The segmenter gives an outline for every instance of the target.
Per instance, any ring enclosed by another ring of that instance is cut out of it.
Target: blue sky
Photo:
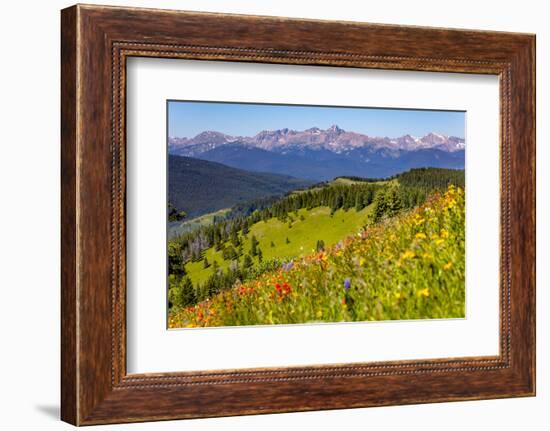
[[[342,129],[372,136],[398,137],[407,134],[415,136],[423,136],[431,132],[464,138],[465,128],[465,111],[438,111],[403,109],[325,107],[294,105],[282,105],[206,102],[168,101],[168,132],[170,137],[193,137],[204,131],[216,131],[235,136],[252,136],[263,130],[274,130],[287,127],[296,130],[303,130],[313,127],[325,129],[336,123]]]

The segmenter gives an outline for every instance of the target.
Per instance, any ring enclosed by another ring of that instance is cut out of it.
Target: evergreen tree
[[[286,237],[286,241],[285,239],[286,244],[290,244],[290,241],[288,237]]]
[[[403,207],[402,201],[398,192],[397,187],[391,187],[386,193],[385,199],[386,201],[386,212],[389,217],[392,217],[398,213]]]
[[[262,263],[263,259],[263,255],[262,251],[258,246],[257,255],[259,264],[260,263]]]
[[[239,239],[237,230],[235,228],[231,230],[230,236],[230,240],[234,247],[238,247],[240,245],[240,241]]]
[[[223,246],[223,242],[222,235],[220,231],[214,223],[214,228],[212,236],[212,240],[215,246],[215,250],[220,252]]]
[[[217,274],[212,274],[207,280],[205,283],[205,289],[208,294],[209,298],[215,295],[220,290],[219,287],[218,281],[220,276]]]
[[[220,267],[217,261],[215,259],[212,264],[213,272],[213,273],[217,273],[218,272]]]
[[[178,276],[182,276],[186,274],[184,261],[183,259],[181,247],[177,243],[173,242],[168,242],[168,260],[169,274],[173,274]]]
[[[248,254],[244,256],[243,264],[243,268],[248,268],[252,267],[253,263],[252,258]]]
[[[335,198],[333,199],[333,203],[331,207],[332,212],[334,212],[339,209],[343,207],[344,201],[343,196],[340,194],[336,194]]]
[[[253,235],[251,239],[251,244],[250,255],[252,256],[256,256],[259,243],[259,242],[255,236]]]
[[[182,283],[182,292],[183,296],[182,300],[184,306],[194,305],[196,302],[196,296],[194,287],[190,278],[188,277],[184,277]]]
[[[209,267],[210,265],[207,258],[205,257],[203,261],[203,268],[205,269]]]
[[[362,194],[357,194],[355,204],[355,208],[357,212],[358,212],[365,208],[365,204],[364,195]]]
[[[223,249],[222,254],[224,260],[232,260],[237,259],[239,255],[235,248],[230,245],[226,247]]]
[[[196,302],[196,297],[194,288],[190,278],[186,276],[181,279],[179,283],[169,289],[168,295],[169,305],[179,308],[195,304]]]
[[[317,240],[316,247],[316,251],[319,252],[323,250],[324,250],[325,246],[324,241],[322,240]]]
[[[184,211],[180,211],[170,202],[168,202],[168,219],[171,223],[172,222],[180,221],[187,217],[187,213]]]
[[[374,201],[374,206],[372,212],[372,216],[373,222],[377,222],[387,213],[387,209],[386,194],[384,190],[380,190],[375,196]]]

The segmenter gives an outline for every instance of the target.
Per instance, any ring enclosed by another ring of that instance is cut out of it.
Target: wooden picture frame
[[[62,10],[61,42],[62,172],[62,233],[61,420],[80,425],[360,407],[525,396],[535,395],[535,35],[523,34],[232,15],[79,5]],[[501,166],[500,355],[492,357],[468,357],[427,360],[298,367],[128,375],[126,371],[125,274],[125,64],[133,56],[352,67],[381,69],[491,74],[500,76]]]

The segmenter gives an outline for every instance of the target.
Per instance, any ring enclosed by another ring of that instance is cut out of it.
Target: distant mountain
[[[437,149],[449,152],[461,151],[465,149],[464,139],[456,137],[443,135],[432,132],[422,137],[415,137],[408,135],[396,138],[382,137],[375,137],[344,130],[334,125],[325,130],[315,127],[302,131],[293,130],[286,128],[272,131],[268,130],[262,131],[251,137],[234,137],[213,131],[205,131],[190,139],[173,137],[169,139],[169,146],[171,154],[188,155],[196,155],[214,149],[219,146],[231,143],[259,148],[269,151],[285,152],[289,150],[306,148],[314,150],[322,149],[337,153],[342,153],[359,148],[367,148],[374,150],[385,148],[393,150],[400,150],[411,151],[423,149]]]
[[[281,195],[291,190],[310,186],[313,182],[276,174],[251,172],[226,166],[218,163],[186,157],[169,155],[168,165],[168,186],[169,202],[179,210],[185,211],[190,218],[233,206],[236,204],[270,196]]]
[[[169,153],[214,161],[238,168],[257,171],[272,172],[316,180],[324,180],[343,175],[354,175],[366,177],[386,177],[411,168],[424,167],[464,168],[464,158],[465,144],[464,139],[435,133],[431,133],[420,138],[407,135],[398,138],[374,137],[344,130],[334,125],[325,130],[315,127],[302,131],[297,131],[286,128],[273,131],[263,131],[252,137],[234,137],[213,131],[203,132],[193,138],[169,138]]]

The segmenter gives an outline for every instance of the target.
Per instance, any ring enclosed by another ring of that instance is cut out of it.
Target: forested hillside
[[[187,218],[191,218],[226,208],[230,208],[236,204],[270,196],[277,196],[296,189],[310,186],[312,182],[278,174],[251,172],[229,167],[222,164],[186,157],[169,155],[168,162],[168,187],[169,201],[177,211],[183,211],[187,214]]]

